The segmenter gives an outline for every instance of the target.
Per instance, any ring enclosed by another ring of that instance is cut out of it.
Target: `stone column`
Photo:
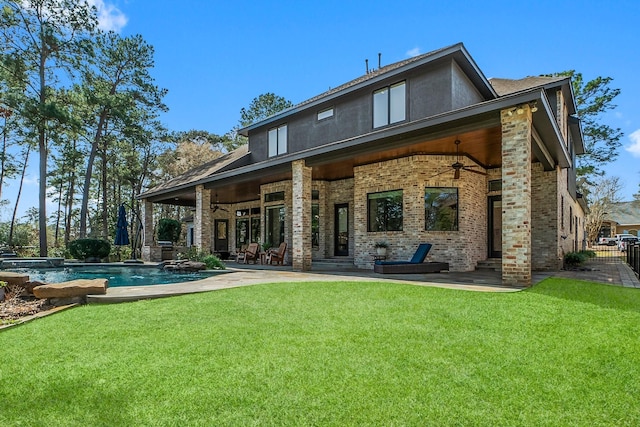
[[[152,247],[155,245],[154,238],[153,204],[147,199],[143,199],[141,204],[142,210],[142,214],[143,230],[141,256],[143,260],[148,262],[155,261],[155,256],[152,251]]]
[[[204,252],[209,253],[211,249],[212,226],[211,223],[211,198],[210,191],[205,189],[203,185],[198,185],[196,188],[196,207],[194,215],[194,245]]]
[[[304,160],[297,160],[292,163],[292,247],[291,249],[293,269],[296,270],[306,271],[311,269],[312,252],[311,227],[312,222],[311,211],[312,168],[306,166]]]
[[[532,126],[532,115],[529,107],[524,105],[520,114],[512,110],[503,110],[501,114],[502,138],[502,283],[506,285],[531,286],[531,249],[532,245],[531,230],[532,207],[531,203],[532,187],[531,183],[532,175],[532,146],[531,142]]]

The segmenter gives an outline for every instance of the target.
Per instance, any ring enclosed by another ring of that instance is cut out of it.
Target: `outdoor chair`
[[[274,262],[277,264],[283,265],[283,263],[287,247],[287,243],[282,242],[277,249],[271,249],[267,252],[266,259],[266,264],[273,264]]]
[[[255,265],[259,257],[259,243],[250,243],[244,252],[239,253],[237,258],[237,262],[243,262],[247,265],[251,260]]]
[[[374,272],[385,274],[411,274],[420,273],[439,272],[443,270],[449,270],[449,264],[442,262],[429,262],[425,263],[424,261],[432,246],[432,244],[426,243],[421,243],[418,247],[410,261],[385,261],[377,260],[374,264]]]

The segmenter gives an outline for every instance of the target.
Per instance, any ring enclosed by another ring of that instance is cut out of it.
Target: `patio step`
[[[321,259],[316,259],[312,260],[312,270],[345,270],[356,269],[353,257],[333,257],[329,258]]]
[[[489,259],[477,262],[476,269],[478,271],[483,271],[481,270],[488,271],[486,270],[500,272],[501,270],[502,262],[500,258],[489,258]]]

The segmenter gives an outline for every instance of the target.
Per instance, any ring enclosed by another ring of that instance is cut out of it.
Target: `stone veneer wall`
[[[459,180],[453,180],[453,170],[448,170],[456,158],[452,156],[436,156],[417,155],[356,167],[354,171],[354,197],[355,255],[354,263],[361,268],[372,268],[374,243],[379,240],[387,240],[390,244],[388,259],[401,260],[409,259],[414,253],[419,243],[426,242],[434,244],[426,260],[449,262],[451,271],[472,271],[478,261],[487,258],[487,181],[483,176],[463,171]],[[424,195],[425,187],[458,187],[458,231],[425,231],[424,206]],[[367,232],[367,194],[371,193],[403,189],[403,231]],[[473,164],[469,158],[463,161],[468,165]],[[438,172],[446,172],[435,177]]]

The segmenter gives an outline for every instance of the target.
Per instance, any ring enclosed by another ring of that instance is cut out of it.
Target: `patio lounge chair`
[[[287,243],[282,242],[277,249],[270,249],[266,257],[266,264],[272,264],[274,263],[282,265],[283,263],[287,247]]]
[[[247,265],[252,259],[254,264],[256,264],[259,257],[259,243],[250,243],[247,248],[243,253],[238,254],[237,262],[243,262]]]
[[[425,259],[433,244],[425,243],[421,243],[418,247],[411,260],[407,261],[375,261],[374,266],[374,272],[385,274],[413,274],[420,273],[439,272],[443,270],[449,270],[449,264],[442,262],[424,262]]]

